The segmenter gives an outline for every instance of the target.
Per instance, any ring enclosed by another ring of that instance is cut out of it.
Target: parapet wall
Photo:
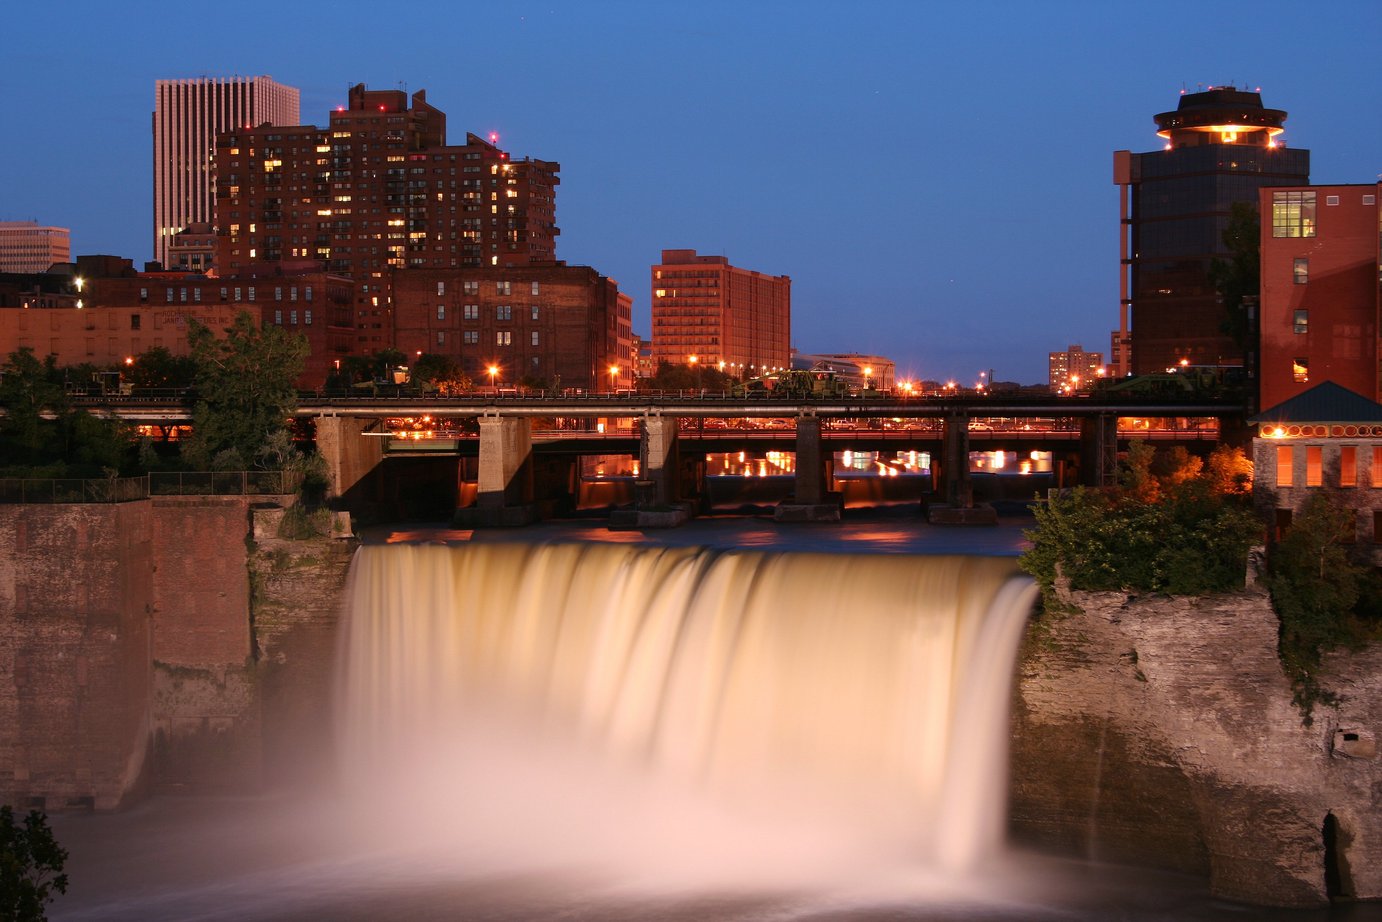
[[[1035,622],[1023,659],[1015,706],[1012,827],[1019,841],[1062,848],[1096,859],[1208,873],[1215,895],[1247,902],[1294,906],[1321,904],[1329,895],[1382,899],[1382,765],[1378,759],[1374,733],[1382,722],[1382,649],[1330,657],[1322,684],[1341,698],[1337,706],[1315,706],[1313,724],[1305,726],[1277,657],[1277,620],[1264,590],[1252,588],[1240,594],[1198,598],[1074,592],[1065,596],[1079,611]]]

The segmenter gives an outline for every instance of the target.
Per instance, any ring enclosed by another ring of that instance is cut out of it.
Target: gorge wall
[[[338,615],[355,541],[329,537],[293,541],[278,537],[283,508],[241,498],[168,498],[113,505],[0,506],[0,803],[61,809],[113,809],[146,791],[250,789],[311,773],[329,737]],[[1321,683],[1340,697],[1337,705],[1317,705],[1313,724],[1304,726],[1276,657],[1276,620],[1265,593],[1252,586],[1245,593],[1196,599],[1067,592],[1074,613],[1040,618],[1029,630],[1014,695],[1011,826],[1016,841],[1108,861],[1176,868],[1209,877],[1215,894],[1248,902],[1299,905],[1321,904],[1329,894],[1382,899],[1382,769],[1375,736],[1382,721],[1382,649],[1329,656]]]
[[[1330,895],[1382,899],[1382,771],[1374,735],[1382,717],[1382,649],[1328,656],[1322,684],[1339,696],[1337,705],[1315,705],[1312,724],[1305,726],[1277,657],[1277,621],[1265,590],[1251,586],[1240,594],[1196,598],[1065,592],[1074,613],[1045,617],[1031,626],[1015,699],[1011,825],[1017,840],[1109,861],[1169,867],[1208,875],[1215,895],[1248,902],[1290,906],[1318,905]]]

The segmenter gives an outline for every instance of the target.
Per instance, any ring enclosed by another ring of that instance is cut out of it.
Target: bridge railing
[[[182,496],[281,495],[295,492],[301,484],[301,474],[282,471],[233,471],[229,472],[157,472],[138,477],[86,479],[72,478],[0,478],[0,504],[47,504],[114,503],[142,500],[154,496]]]

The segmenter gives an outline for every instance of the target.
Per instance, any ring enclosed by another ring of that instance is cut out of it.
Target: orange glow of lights
[[[1233,124],[1221,124],[1217,125],[1189,126],[1174,129],[1205,133],[1218,134],[1222,136],[1229,135],[1236,137],[1240,133],[1252,131],[1266,131],[1270,137],[1274,137],[1284,132],[1285,128],[1278,126],[1264,126]],[[1157,135],[1168,140],[1171,136],[1171,129],[1158,130]]]
[[[126,357],[124,361],[125,365],[129,366],[133,365],[135,361],[133,357]]]

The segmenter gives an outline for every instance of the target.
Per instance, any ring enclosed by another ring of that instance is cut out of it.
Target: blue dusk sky
[[[57,2],[10,4],[4,13],[6,120],[0,152],[0,218],[69,226],[75,251],[151,259],[152,113],[155,79],[264,74],[301,89],[302,121],[321,126],[352,84],[427,91],[428,101],[447,113],[450,141],[494,131],[510,154],[560,162],[558,258],[609,274],[634,298],[634,330],[649,334],[650,267],[667,247],[724,255],[736,266],[792,277],[792,345],[806,352],[859,351],[892,357],[901,375],[971,382],[992,367],[998,380],[1045,381],[1047,352],[1075,343],[1104,353],[1117,319],[1118,197],[1112,178],[1112,151],[1158,149],[1152,115],[1175,107],[1181,90],[1222,84],[1261,89],[1264,105],[1289,111],[1285,143],[1312,150],[1312,182],[1373,183],[1382,169],[1382,2],[1212,2],[816,2],[605,0],[525,2],[249,2],[214,4]]]

